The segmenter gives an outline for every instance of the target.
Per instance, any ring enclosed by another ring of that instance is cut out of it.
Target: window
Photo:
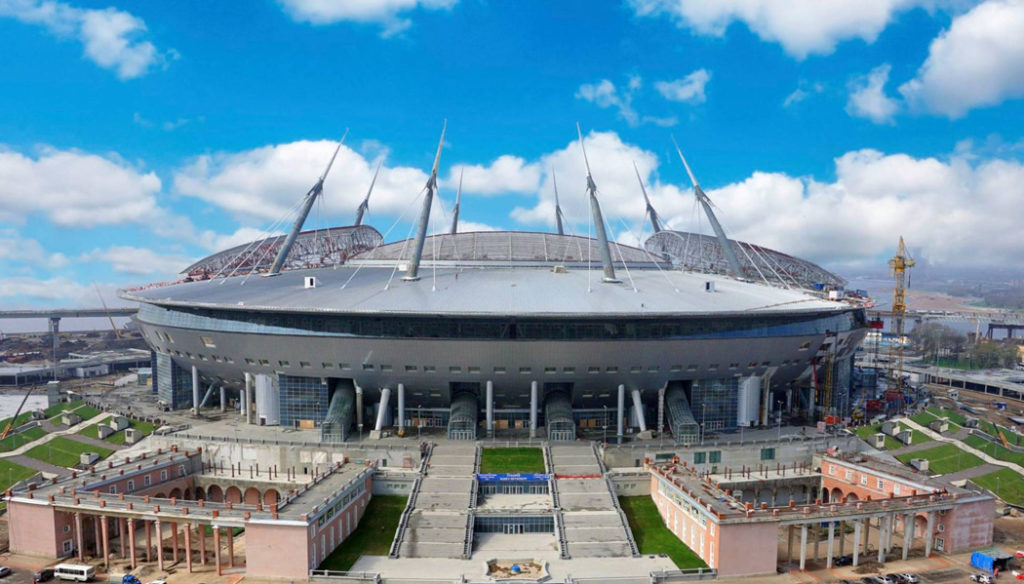
[[[374,369],[374,364],[365,363],[363,364],[362,365],[362,369],[365,371],[373,371]]]
[[[893,491],[894,495],[900,495],[901,493],[901,488],[900,484],[896,483],[894,483],[893,487]]]
[[[146,487],[150,486],[152,481],[151,476],[152,475],[146,474],[143,478],[143,483]]]
[[[762,448],[760,452],[760,460],[775,460],[775,448]]]
[[[506,374],[507,371],[505,367],[499,367],[494,367],[492,371],[496,374]]]
[[[216,348],[216,345],[211,337],[201,336],[201,341],[206,348]]]
[[[270,363],[268,359],[264,359],[263,358],[259,359],[259,364],[262,366],[270,366]]]
[[[677,364],[678,365],[672,365],[670,368],[670,372],[676,373],[682,371],[682,366]]]
[[[436,371],[436,366],[430,365],[427,365],[423,366],[423,371],[426,373],[435,373]]]
[[[868,479],[867,475],[863,475],[863,473],[860,477],[860,483],[863,485],[867,485],[868,483]]]
[[[944,551],[944,538],[940,537],[936,537],[935,540],[935,549],[938,551]]]
[[[750,361],[752,362],[748,362],[747,367],[750,368],[754,368],[757,366],[757,362],[755,361]]]
[[[687,372],[696,372],[697,370],[697,365],[695,364],[689,364],[687,367]]]
[[[168,478],[168,473],[166,469],[164,469],[160,471],[160,480],[165,482]]]
[[[593,366],[589,366],[587,370],[588,374],[596,374],[600,373],[600,367]]]
[[[172,336],[168,333],[164,333],[165,336],[167,340],[168,340],[172,343],[176,343],[175,342]]]
[[[642,367],[638,365],[635,365],[630,367],[630,373],[634,374],[638,374],[642,372]]]
[[[845,472],[844,478],[848,481],[852,479],[852,471],[848,469]]]
[[[884,490],[884,482],[881,478],[876,480],[876,485],[878,490]]]
[[[311,368],[311,363],[309,362],[304,361],[300,361],[300,368],[304,368],[306,369]]]
[[[704,464],[706,461],[706,452],[694,452],[693,460],[694,464]]]
[[[660,371],[660,366],[654,365],[648,367],[648,373],[656,373]]]
[[[544,373],[547,374],[556,374],[557,372],[557,367],[550,366],[546,366],[544,369]]]
[[[64,541],[62,545],[63,547],[63,552],[66,554],[71,554],[73,550],[73,540],[68,539]]]
[[[713,464],[721,462],[721,453],[720,449],[715,451],[709,451],[709,462]]]
[[[611,374],[617,373],[619,368],[616,366],[608,366],[610,367],[606,367],[605,372]]]
[[[332,369],[334,368],[334,364],[330,362],[322,362],[322,364],[321,365],[323,369]]]
[[[729,364],[729,368],[730,370],[734,370],[738,368],[739,367],[739,363],[733,362]]]
[[[178,470],[178,477],[182,477],[186,476],[186,469],[184,465],[179,465]]]
[[[708,370],[711,371],[717,371],[717,370],[719,366],[717,363],[713,363],[708,366]]]
[[[255,364],[255,360],[251,358],[245,358],[244,360],[247,365],[253,365]]]
[[[469,366],[466,371],[470,374],[480,374],[481,371],[479,366]]]
[[[117,486],[115,485],[111,485],[108,490],[109,493],[112,494],[117,494]]]
[[[339,363],[339,368],[342,370],[351,370],[351,365],[347,363]]]
[[[577,368],[573,367],[563,367],[562,371],[566,374],[574,374]]]
[[[404,369],[405,369],[406,372],[416,372],[418,369],[418,367],[414,365],[405,365]]]
[[[127,491],[130,493],[134,491],[135,489],[135,480],[131,479],[127,481]]]
[[[828,474],[834,476],[836,472],[836,468],[834,464],[830,464],[828,468]]]
[[[380,368],[382,372],[391,372],[393,369],[392,365],[388,364],[381,364]]]
[[[208,360],[206,356],[203,354],[197,354],[197,357],[203,361],[207,361]]]
[[[449,372],[453,374],[458,374],[462,372],[462,370],[461,366],[450,366],[449,368]]]
[[[284,367],[290,367],[290,362],[286,360],[279,360],[279,366]]]
[[[519,371],[521,375],[522,374],[530,374],[533,370],[529,367],[520,367]]]
[[[802,351],[808,350],[810,346],[810,341],[805,341],[807,342],[803,342],[799,347],[799,350]]]
[[[63,532],[65,533],[69,533],[71,530],[71,525],[65,525],[63,528]]]

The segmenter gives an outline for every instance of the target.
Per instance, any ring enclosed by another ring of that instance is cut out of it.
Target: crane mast
[[[917,264],[907,251],[901,235],[896,255],[888,261],[890,272],[894,280],[894,291],[892,311],[893,329],[896,338],[893,347],[894,359],[890,359],[891,365],[895,360],[895,368],[894,373],[896,385],[896,389],[903,392],[904,345],[906,302],[906,289],[909,283],[909,275],[908,270]]]

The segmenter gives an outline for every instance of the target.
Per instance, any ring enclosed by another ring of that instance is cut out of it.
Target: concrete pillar
[[[52,316],[49,319],[49,325],[52,341],[52,379],[56,381],[58,377],[58,362],[57,353],[59,334],[59,325],[61,318]]]
[[[221,528],[217,526],[213,526],[214,546],[214,557],[217,575],[222,576],[221,556],[220,547],[220,536]]]
[[[172,531],[172,562],[176,564],[179,560],[179,552],[178,525],[175,521],[171,523]]]
[[[857,518],[854,523],[853,549],[852,566],[857,568],[859,561],[860,541],[861,531],[863,520]]]
[[[886,534],[888,531],[887,526],[888,516],[884,516],[880,518],[879,541],[877,559],[878,564],[884,563],[886,550],[885,548]]]
[[[804,571],[806,563],[806,551],[808,532],[808,524],[801,524],[801,535],[800,556],[799,567],[800,571]]]
[[[820,541],[820,537],[821,533],[820,525],[814,525],[814,530],[813,558],[816,563],[819,558]]]
[[[537,413],[539,405],[538,404],[538,382],[532,380],[530,390],[530,439],[536,438],[537,430]]]
[[[932,549],[933,534],[934,528],[934,522],[935,516],[934,512],[928,512],[926,518],[927,518],[925,538],[924,542],[925,546],[925,557],[930,557]]]
[[[658,391],[658,412],[657,429],[659,437],[663,435],[664,425],[665,397],[667,386],[662,386]]]
[[[164,558],[162,542],[163,536],[161,520],[157,519],[155,521],[155,525],[157,537],[157,548],[156,552],[158,565],[158,568],[161,572],[164,571]]]
[[[245,380],[244,413],[246,424],[252,424],[252,374],[248,372],[244,372]]]
[[[83,522],[81,514],[76,512],[74,515],[75,543],[77,549],[77,553],[79,561],[84,561],[84,544],[82,530],[82,524]]]
[[[840,521],[839,526],[839,550],[838,555],[841,557],[845,555],[844,551],[845,545],[845,522]]]
[[[617,443],[621,445],[623,440],[623,433],[624,429],[623,426],[625,403],[625,385],[621,384],[618,387],[617,412]]]
[[[152,538],[151,525],[148,520],[143,520],[145,528],[146,544],[146,561],[147,563],[152,561]]]
[[[390,396],[390,388],[385,387],[381,389],[381,395],[378,410],[374,431],[382,431],[383,426]]]
[[[226,389],[224,385],[220,385],[220,395],[219,393],[220,400],[220,409],[221,413],[226,412],[226,401],[227,403],[226,394]]]
[[[205,567],[206,564],[206,559],[205,536],[205,529],[203,525],[199,525],[197,529],[199,538],[199,552],[200,564]]]
[[[871,519],[869,516],[864,522],[864,529],[862,545],[863,550],[867,553],[869,542],[869,537],[871,526]]]
[[[100,516],[93,516],[94,542],[95,551],[94,556],[98,558],[102,553],[102,536],[100,522]]]
[[[887,538],[886,539],[887,544],[886,547],[886,553],[892,551],[894,544],[894,540],[896,532],[896,515],[892,513],[889,517]]]
[[[106,516],[100,516],[101,524],[102,551],[104,568],[109,570],[109,542],[108,521]]]
[[[191,369],[192,375],[193,410],[194,415],[198,415],[200,402],[200,384],[198,370],[194,364]]]
[[[794,533],[794,525],[787,526],[787,563],[792,562],[792,552]]]
[[[397,424],[400,432],[404,435],[405,421],[405,388],[404,384],[400,383],[397,386]]]
[[[184,533],[185,553],[187,572],[192,573],[193,569],[191,535],[191,526],[186,523]]]
[[[903,539],[902,560],[907,561],[909,550],[912,545],[914,526],[914,516],[909,514],[903,516],[903,531],[904,529]]]
[[[228,562],[228,566],[232,568],[235,567],[234,556],[234,549],[233,545],[234,533],[232,527],[226,528],[227,542]]]
[[[364,412],[363,401],[363,391],[360,386],[356,385],[355,387],[356,399],[356,419],[357,427],[362,427],[364,422],[363,417]]]
[[[128,537],[129,543],[129,557],[131,565],[133,569],[137,566],[137,554],[135,538],[135,519],[130,519],[127,524]]]
[[[835,522],[830,520],[828,528],[828,538],[826,556],[826,568],[831,570],[832,566],[834,549]]]
[[[491,380],[487,380],[485,386],[485,397],[486,401],[485,405],[486,417],[486,433],[488,438],[493,438],[494,434],[494,418],[493,383]]]
[[[124,517],[117,519],[118,534],[120,551],[121,559],[127,559],[126,539],[125,541],[126,533],[126,522]]]
[[[635,388],[632,392],[632,399],[634,407],[637,413],[637,418],[640,432],[644,432],[647,430],[640,390]]]

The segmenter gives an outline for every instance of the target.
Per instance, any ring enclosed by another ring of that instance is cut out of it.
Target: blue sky
[[[574,232],[587,232],[581,161],[574,124],[581,123],[610,228],[618,240],[635,243],[647,236],[632,162],[636,162],[659,213],[675,228],[707,231],[670,138],[676,136],[731,236],[819,262],[850,277],[880,269],[902,233],[919,258],[939,268],[998,266],[1018,270],[1024,263],[1018,229],[1024,219],[1024,0],[901,0],[732,0],[522,1],[442,0],[299,0],[191,3],[185,11],[177,3],[0,0],[0,307],[96,304],[95,284],[111,302],[118,288],[171,278],[192,260],[260,235],[310,188],[346,127],[350,133],[310,226],[349,224],[379,159],[385,166],[370,206],[370,222],[384,233],[413,205],[429,170],[443,120],[448,119],[441,196],[449,211],[459,171],[466,173],[461,218],[468,229],[552,229],[553,170]],[[409,233],[407,212],[388,239]],[[435,225],[448,223],[438,209]]]

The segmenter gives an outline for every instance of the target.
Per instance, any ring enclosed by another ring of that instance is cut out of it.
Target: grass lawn
[[[407,502],[407,496],[384,496],[378,495],[372,497],[355,531],[344,541],[324,560],[318,569],[349,571],[361,555],[386,556],[393,541],[399,520]]]
[[[86,452],[95,452],[100,455],[101,459],[110,455],[114,450],[84,444],[63,436],[58,436],[45,444],[41,444],[24,453],[30,457],[59,466],[72,467],[80,462],[80,454]]]
[[[706,567],[704,562],[666,527],[652,499],[647,496],[634,496],[630,497],[619,497],[620,505],[627,516],[630,528],[641,554],[667,554],[680,569]]]
[[[98,415],[102,412],[94,407],[83,405],[73,410],[74,412],[80,415],[84,420],[88,420]]]
[[[1020,453],[1009,450],[1000,445],[992,443],[985,439],[979,436],[972,435],[966,438],[963,442],[997,459],[1015,463],[1024,467],[1024,453]]]
[[[545,469],[542,450],[538,448],[483,448],[481,458],[481,473],[544,473]]]
[[[909,464],[910,459],[921,458],[929,460],[929,471],[935,474],[948,474],[983,464],[982,460],[973,454],[965,452],[953,444],[945,444],[925,450],[897,455],[899,461]]]
[[[153,424],[145,421],[129,420],[131,428],[139,430],[146,436],[151,435],[155,428]],[[99,440],[98,429],[99,424],[93,424],[79,431],[78,434]],[[114,433],[103,439],[112,444],[121,445],[125,443],[125,433],[123,430]]]
[[[930,406],[925,410],[932,413],[940,418],[946,418],[953,424],[959,426],[963,426],[966,419],[964,415],[955,410],[942,408],[935,406]],[[951,426],[951,431],[955,430]]]
[[[34,427],[18,434],[12,434],[0,441],[0,451],[8,452],[38,439],[47,434],[42,428]]]
[[[36,470],[0,459],[0,491],[3,491],[18,481],[23,480],[35,474]]]
[[[860,427],[855,430],[856,435],[863,440],[870,443],[870,437],[875,434],[881,432],[881,424],[877,424]],[[893,437],[886,435],[884,442],[884,449],[891,450],[906,447],[903,443]],[[917,444],[930,441],[929,437],[920,431],[911,429],[912,432],[911,444]],[[910,429],[908,426],[901,425],[901,429]]]
[[[998,471],[970,479],[975,483],[993,492],[1007,503],[1019,506],[1024,506],[1024,478],[1013,470],[1004,468]]]

